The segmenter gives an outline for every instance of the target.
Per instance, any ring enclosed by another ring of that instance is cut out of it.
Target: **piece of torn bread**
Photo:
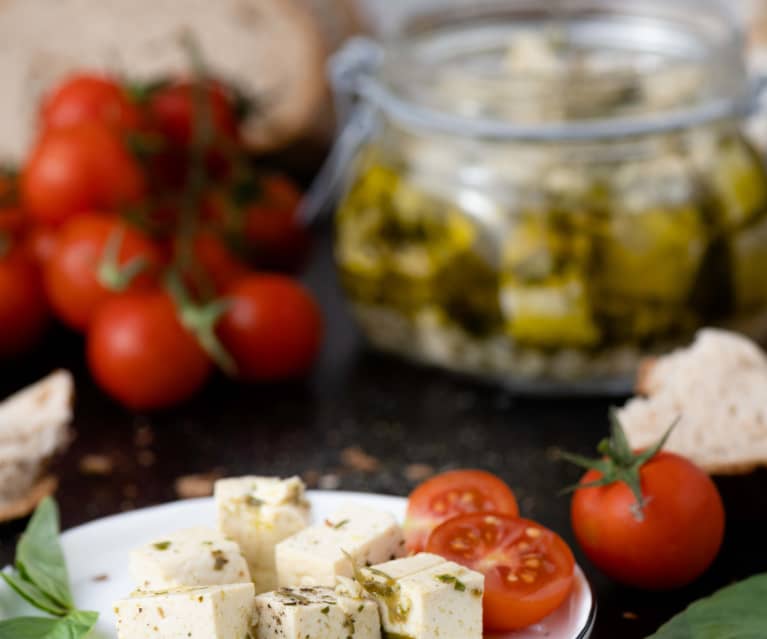
[[[722,330],[706,329],[698,333],[692,345],[656,359],[646,361],[640,370],[637,386],[639,396],[630,401],[617,413],[633,448],[647,448],[659,440],[676,418],[680,419],[664,449],[683,455],[711,474],[738,474],[748,472],[759,466],[767,466],[767,356],[757,345],[743,336]]]
[[[45,474],[48,461],[70,441],[69,426],[71,421],[74,385],[71,373],[59,370],[14,394],[0,403],[0,521],[21,517],[31,512],[40,500],[55,490],[57,480]]]
[[[243,129],[244,141],[254,150],[266,150],[284,145],[315,127],[315,119],[324,117],[328,99],[325,65],[328,48],[320,27],[304,0],[0,0],[0,76],[4,80],[0,105],[0,160],[18,162],[24,157],[32,141],[40,96],[70,72],[85,69],[103,70],[141,81],[189,73],[190,64],[179,42],[180,33],[191,30],[198,41],[205,60],[212,72],[232,82],[251,98],[262,101],[262,109],[250,117]]]

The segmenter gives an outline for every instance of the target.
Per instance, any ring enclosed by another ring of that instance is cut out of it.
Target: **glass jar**
[[[376,347],[425,362],[496,379],[519,389],[538,391],[627,391],[640,358],[684,342],[702,325],[723,323],[762,339],[767,332],[767,183],[763,162],[740,131],[757,92],[745,69],[738,30],[718,3],[686,0],[567,0],[544,12],[539,0],[515,0],[420,16],[398,41],[382,46],[355,41],[334,61],[334,80],[350,119],[334,158],[342,163],[345,187],[337,212],[335,255],[343,286],[362,330]]]

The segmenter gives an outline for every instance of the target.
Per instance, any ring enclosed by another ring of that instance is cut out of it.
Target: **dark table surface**
[[[55,468],[60,480],[58,495],[65,528],[107,515],[176,499],[175,479],[193,473],[302,475],[313,486],[407,495],[421,472],[459,467],[480,467],[499,474],[515,489],[524,515],[541,521],[573,543],[568,514],[569,499],[557,495],[562,487],[576,482],[580,471],[551,459],[555,446],[589,455],[606,430],[606,410],[612,399],[523,398],[428,368],[420,368],[366,349],[346,311],[333,274],[327,236],[315,253],[305,278],[322,303],[327,318],[327,340],[315,375],[305,384],[247,387],[216,378],[193,402],[170,412],[140,416],[129,413],[96,390],[83,364],[81,339],[55,329],[42,347],[19,362],[5,364],[0,373],[0,394],[14,391],[56,367],[67,367],[75,373],[78,393],[75,417],[76,440]],[[739,578],[767,568],[763,539],[767,538],[767,508],[763,509],[764,475],[722,483],[730,518],[725,546],[711,571],[694,585],[674,593],[652,594],[620,587],[602,576],[574,549],[597,594],[599,610],[594,639],[643,638],[691,601]],[[0,561],[8,561],[25,522],[0,525]],[[83,471],[84,455],[106,455],[114,462],[111,472],[98,476]],[[357,446],[374,460],[348,453]]]

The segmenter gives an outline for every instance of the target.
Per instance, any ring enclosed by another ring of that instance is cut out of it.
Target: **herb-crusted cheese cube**
[[[152,594],[138,593],[115,604],[114,611],[116,615],[118,639],[254,639],[257,616],[255,611],[254,588],[253,583],[243,583],[179,589]]]
[[[250,573],[246,562],[237,544],[217,531],[200,527],[179,531],[158,539],[132,552],[130,559],[130,572],[138,589],[145,591],[159,591],[173,588],[250,582]]]
[[[276,544],[305,528],[310,522],[310,506],[305,497],[305,486],[297,476],[288,479],[248,476],[220,480],[215,483],[215,496],[219,529],[228,537],[238,543],[247,561],[257,593],[276,588],[275,553]]]
[[[371,565],[405,555],[404,539],[401,528],[392,514],[348,503],[325,521],[304,530],[278,544],[276,550],[278,585],[282,587],[293,586],[334,585],[336,576],[352,577],[352,565],[346,555],[350,556],[357,565]]]
[[[482,639],[482,600],[484,589],[484,575],[459,565],[442,560],[435,564],[432,556],[421,561],[421,565],[433,564],[416,572],[409,572],[416,564],[397,566],[401,562],[407,562],[420,558],[416,557],[388,563],[368,569],[361,568],[364,587],[377,601],[385,634],[420,639]]]
[[[259,618],[257,633],[258,639],[341,639],[349,637],[356,639],[381,639],[380,618],[376,603],[366,598],[355,598],[337,594],[333,589],[325,587],[306,587],[302,588],[286,588],[273,592],[263,594],[256,597],[256,607]]]

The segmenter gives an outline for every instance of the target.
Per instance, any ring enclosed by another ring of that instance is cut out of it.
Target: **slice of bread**
[[[188,60],[179,44],[179,34],[186,30],[193,32],[212,71],[233,82],[250,97],[263,101],[263,111],[253,114],[244,127],[244,139],[255,150],[269,149],[285,144],[311,128],[327,99],[325,67],[326,47],[319,26],[301,0],[0,0],[0,76],[4,80],[0,105],[0,161],[20,162],[33,138],[39,98],[49,88],[72,70],[93,69],[109,71],[140,80],[150,80],[189,72]]]
[[[699,332],[692,346],[646,362],[640,371],[637,386],[638,397],[630,400],[618,413],[632,447],[646,448],[657,442],[677,417],[679,421],[664,449],[687,457],[711,474],[739,474],[767,464],[767,356],[758,346],[746,338],[723,330],[706,329]]]
[[[60,370],[0,402],[0,520],[27,515],[36,505],[38,501],[55,489],[55,479],[44,476],[48,461],[69,442],[69,426],[72,416],[72,405],[74,386],[71,374],[66,371]]]

